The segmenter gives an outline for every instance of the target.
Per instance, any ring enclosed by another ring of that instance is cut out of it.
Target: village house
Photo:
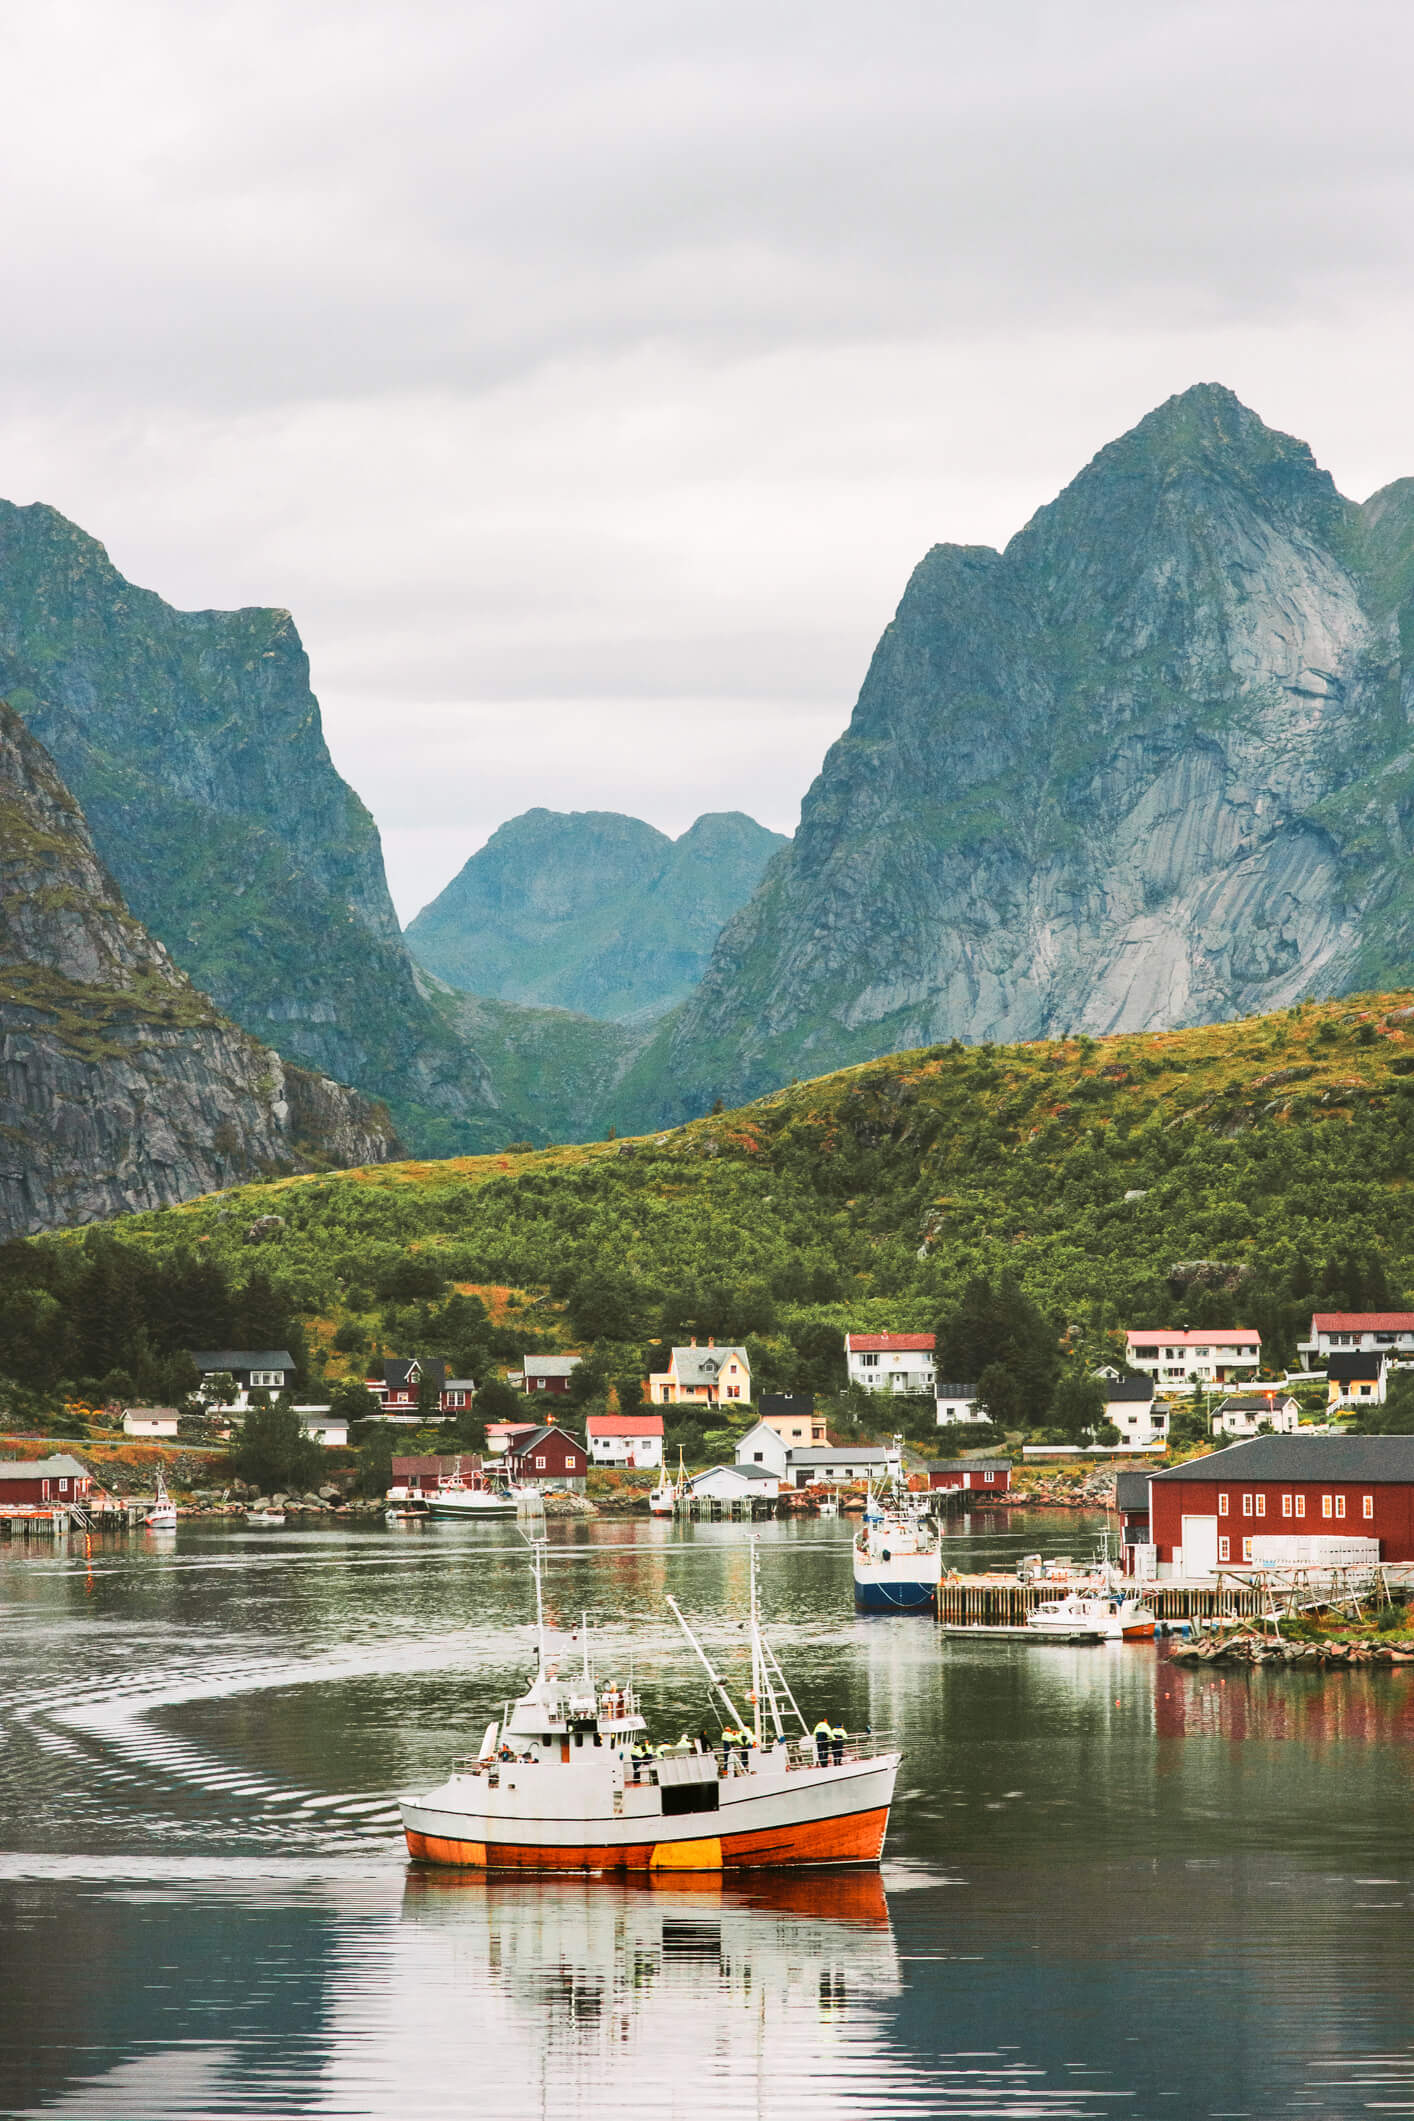
[[[1328,1357],[1326,1369],[1328,1410],[1366,1405],[1384,1405],[1387,1393],[1388,1357],[1383,1351],[1360,1350],[1352,1353],[1333,1353]]]
[[[786,1482],[798,1488],[819,1483],[849,1484],[887,1477],[901,1469],[901,1454],[898,1446],[855,1445],[847,1447],[793,1448],[787,1455]]]
[[[936,1419],[939,1426],[963,1423],[986,1423],[990,1418],[986,1410],[978,1406],[978,1389],[975,1383],[950,1381],[938,1383],[936,1387]]]
[[[713,1340],[700,1349],[695,1339],[686,1347],[673,1347],[667,1371],[649,1375],[649,1400],[655,1404],[711,1405],[737,1402],[744,1407],[751,1401],[750,1366],[744,1348],[735,1345],[718,1347]]]
[[[1414,1436],[1354,1436],[1306,1433],[1260,1436],[1149,1476],[1151,1535],[1159,1576],[1193,1578],[1230,1565],[1252,1564],[1252,1541],[1262,1539],[1264,1561],[1330,1559],[1352,1541],[1376,1541],[1381,1561],[1414,1561]]]
[[[976,1491],[986,1496],[1009,1491],[1012,1467],[1010,1459],[983,1456],[930,1463],[928,1470],[930,1490],[951,1491]]]
[[[1214,1411],[1211,1423],[1213,1434],[1239,1438],[1255,1436],[1263,1427],[1277,1433],[1294,1433],[1299,1425],[1299,1404],[1293,1396],[1277,1388],[1259,1389],[1224,1399]]]
[[[581,1365],[581,1356],[529,1355],[523,1358],[522,1389],[528,1394],[550,1393],[561,1397],[569,1393],[573,1372]]]
[[[791,1448],[778,1429],[763,1419],[759,1420],[738,1439],[735,1450],[735,1462],[740,1466],[763,1466],[780,1478],[785,1478]]]
[[[1157,1404],[1155,1380],[1152,1376],[1141,1371],[1130,1371],[1113,1378],[1099,1379],[1105,1400],[1104,1419],[1118,1429],[1122,1443],[1137,1446],[1145,1446],[1167,1441],[1169,1416],[1166,1408]]]
[[[849,1333],[844,1337],[848,1381],[875,1392],[892,1392],[935,1397],[935,1336],[930,1333]]]
[[[293,1409],[306,1435],[326,1448],[341,1448],[348,1445],[349,1438],[349,1425],[347,1417],[334,1414],[328,1406],[297,1406]]]
[[[365,1378],[366,1389],[378,1400],[381,1417],[404,1426],[415,1425],[426,1417],[422,1410],[422,1391],[425,1382],[434,1396],[431,1418],[453,1415],[473,1405],[476,1381],[468,1378],[448,1378],[445,1360],[415,1356],[410,1358],[386,1358],[380,1371]]]
[[[1115,1506],[1120,1518],[1120,1540],[1122,1568],[1126,1576],[1147,1579],[1154,1575],[1154,1555],[1151,1541],[1149,1487],[1152,1474],[1147,1470],[1118,1470],[1116,1477],[1116,1495]]]
[[[509,1478],[516,1483],[583,1491],[587,1474],[587,1457],[585,1447],[578,1439],[556,1425],[546,1425],[509,1445],[504,1455]]]
[[[1321,1312],[1312,1315],[1309,1339],[1296,1345],[1306,1358],[1324,1362],[1331,1353],[1377,1349],[1414,1358],[1414,1311],[1357,1313]]]
[[[142,1437],[174,1439],[178,1436],[179,1418],[178,1409],[165,1407],[134,1407],[123,1411],[120,1425],[125,1436],[132,1438]]]
[[[230,1404],[237,1412],[249,1406],[251,1392],[259,1390],[272,1398],[294,1387],[296,1365],[289,1350],[235,1350],[190,1351],[191,1360],[201,1375],[204,1388],[216,1377],[227,1373],[236,1385],[236,1396]]]
[[[1127,1366],[1147,1372],[1161,1388],[1173,1388],[1197,1382],[1209,1385],[1243,1381],[1255,1375],[1260,1365],[1261,1338],[1254,1328],[1192,1330],[1164,1329],[1131,1329],[1126,1336]]]
[[[595,1465],[624,1467],[630,1469],[656,1468],[662,1466],[664,1426],[662,1415],[646,1414],[606,1414],[589,1415],[586,1425],[589,1460]]]
[[[778,1499],[780,1484],[777,1476],[767,1468],[751,1465],[735,1464],[730,1466],[718,1464],[692,1477],[688,1484],[688,1496],[693,1500],[738,1504],[748,1501],[774,1501]]]
[[[91,1493],[92,1479],[81,1463],[69,1454],[56,1454],[41,1459],[0,1461],[0,1504],[21,1508],[48,1509],[55,1505],[86,1501]]]
[[[459,1481],[469,1480],[481,1471],[481,1460],[473,1455],[394,1455],[391,1461],[393,1487],[408,1496],[427,1496]]]
[[[827,1430],[824,1418],[816,1413],[814,1401],[810,1395],[765,1393],[760,1396],[759,1417],[788,1445],[799,1444],[807,1446],[827,1443]]]
[[[485,1447],[488,1455],[502,1455],[516,1440],[534,1433],[539,1425],[532,1421],[507,1421],[489,1421],[485,1425]]]

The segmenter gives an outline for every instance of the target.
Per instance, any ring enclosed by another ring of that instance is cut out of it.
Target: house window
[[[1242,1557],[1244,1562],[1250,1562],[1252,1549],[1252,1541],[1250,1537],[1244,1537],[1242,1544]]]
[[[878,1353],[863,1353],[859,1359],[862,1367],[871,1368],[878,1367]]]
[[[1304,1495],[1296,1495],[1295,1500],[1295,1517],[1304,1518],[1306,1511],[1306,1499]]]
[[[1282,1499],[1282,1515],[1287,1518],[1290,1518],[1292,1514],[1292,1497],[1289,1495],[1283,1495]]]
[[[1362,1514],[1365,1519],[1374,1519],[1374,1498],[1372,1494],[1367,1494],[1363,1497],[1362,1506]]]
[[[1346,1497],[1341,1493],[1335,1497],[1335,1516],[1341,1520],[1346,1516]]]
[[[60,1494],[66,1494],[68,1490],[68,1481],[67,1477],[60,1477],[58,1484]]]
[[[990,1483],[994,1482],[995,1476],[992,1471],[985,1471],[983,1475],[983,1479],[985,1483]]]
[[[577,1464],[577,1459],[575,1453],[567,1453],[565,1457],[565,1469],[568,1471],[573,1469]]]
[[[1226,1491],[1220,1491],[1218,1497],[1218,1512],[1221,1517],[1229,1514],[1229,1498]]]
[[[1333,1513],[1333,1498],[1328,1494],[1322,1497],[1322,1516],[1329,1519]]]
[[[545,1456],[541,1455],[535,1458],[534,1462],[536,1469],[545,1470],[546,1462]]]
[[[1250,1517],[1253,1513],[1253,1498],[1249,1493],[1244,1493],[1241,1499],[1242,1507],[1242,1515]]]
[[[1228,1561],[1230,1557],[1230,1539],[1225,1535],[1219,1537],[1218,1546],[1218,1557],[1220,1561]]]
[[[1264,1493],[1258,1493],[1255,1498],[1255,1514],[1259,1517],[1264,1517],[1265,1513],[1266,1497]]]
[[[276,1370],[262,1371],[253,1370],[250,1374],[250,1387],[276,1387],[283,1386],[285,1379],[285,1372]]]

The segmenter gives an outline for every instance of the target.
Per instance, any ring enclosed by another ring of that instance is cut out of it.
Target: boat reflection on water
[[[593,2053],[600,2098],[618,2068],[624,2071],[622,2090],[713,2079],[724,2069],[784,2083],[794,2065],[819,2085],[821,2023],[851,2022],[849,2076],[874,2044],[867,2036],[871,2006],[901,1993],[900,1967],[879,1874],[861,1870],[768,1875],[724,1883],[721,1876],[500,1878],[481,1872],[410,1870],[404,1890],[403,1917],[427,1937],[428,2024],[408,2034],[438,2038],[436,2020],[445,2017],[448,1972],[437,1960],[455,1962],[456,1988],[506,2047],[496,2067],[512,2071],[563,2061],[562,2109],[574,2110],[576,2071]]]

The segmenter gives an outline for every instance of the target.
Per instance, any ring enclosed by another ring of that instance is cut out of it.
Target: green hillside
[[[379,1345],[484,1359],[493,1315],[497,1347],[601,1344],[607,1376],[639,1376],[653,1343],[694,1333],[749,1341],[760,1388],[828,1387],[841,1327],[944,1328],[943,1371],[984,1358],[957,1315],[967,1287],[985,1279],[1013,1310],[1037,1306],[1054,1349],[1094,1355],[1123,1323],[1256,1324],[1274,1358],[1285,1357],[1312,1303],[1388,1302],[1414,1286],[1414,997],[1402,993],[1301,1006],[1274,1016],[1190,1031],[1000,1047],[927,1049],[844,1071],[653,1138],[270,1181],[105,1226],[4,1248],[0,1372],[89,1385],[112,1335],[73,1341],[87,1299],[73,1279],[89,1259],[115,1262],[167,1271],[194,1294],[177,1310],[195,1333],[203,1274],[232,1301],[258,1266],[262,1301],[305,1326],[332,1379]],[[147,1327],[157,1347],[184,1329],[169,1309]],[[282,1218],[251,1241],[256,1217]]]

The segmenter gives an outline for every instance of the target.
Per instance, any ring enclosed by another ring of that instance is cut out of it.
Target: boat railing
[[[787,1741],[788,1767],[795,1769],[877,1758],[896,1750],[892,1735],[885,1730],[848,1734],[842,1739],[812,1737]]]

